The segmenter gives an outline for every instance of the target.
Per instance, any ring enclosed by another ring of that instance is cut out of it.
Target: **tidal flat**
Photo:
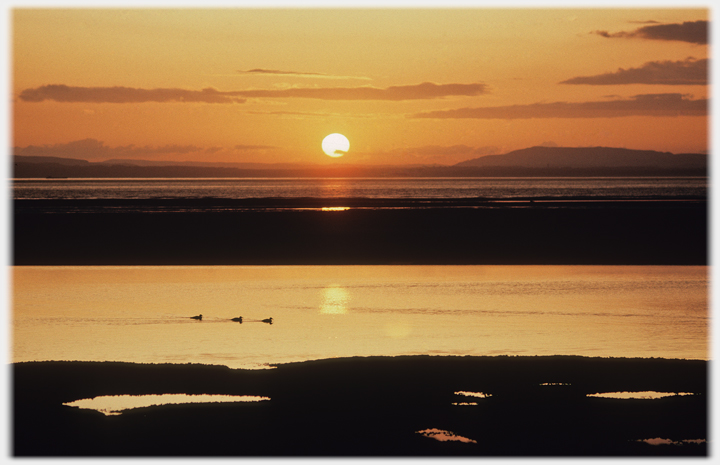
[[[565,264],[622,265],[707,265],[708,217],[706,198],[672,198],[634,199],[621,198],[590,199],[586,198],[492,200],[488,199],[189,199],[92,199],[14,200],[13,265],[292,265],[461,264],[552,265]],[[47,231],[52,231],[52,240],[48,240]]]
[[[708,361],[652,358],[606,358],[571,356],[496,356],[492,357],[400,356],[396,357],[352,357],[282,364],[263,370],[232,369],[222,366],[191,364],[139,364],[115,362],[28,362],[12,364],[14,407],[13,455],[21,457],[235,456],[258,457],[308,456],[488,456],[511,457],[538,456],[590,457],[611,456],[708,456]],[[175,404],[131,409],[110,417],[98,411],[62,405],[80,399],[111,395],[172,394],[262,395],[264,402]],[[671,395],[652,399],[620,399],[589,396],[594,393],[660,391]]]

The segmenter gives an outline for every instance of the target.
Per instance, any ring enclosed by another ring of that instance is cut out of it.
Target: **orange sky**
[[[12,142],[15,154],[77,157],[96,161],[117,158],[243,162],[371,163],[376,164],[421,163],[452,164],[487,154],[501,153],[537,145],[621,147],[675,152],[704,152],[708,150],[708,80],[707,9],[648,8],[620,9],[567,8],[293,9],[116,9],[96,8],[50,9],[17,7],[11,11],[12,41]],[[320,148],[324,135],[339,131],[350,139],[350,151],[341,158],[328,158]]]

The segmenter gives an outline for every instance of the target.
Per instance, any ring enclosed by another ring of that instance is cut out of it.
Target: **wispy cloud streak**
[[[648,62],[638,68],[620,69],[613,73],[608,73],[592,76],[575,77],[561,82],[561,84],[612,85],[637,84],[678,85],[708,85],[708,59],[697,60],[692,57],[682,61],[662,61]]]
[[[387,117],[389,115],[374,113],[341,113],[319,112],[281,111],[265,111],[253,110],[245,112],[248,114],[257,115],[284,116],[295,118],[310,118],[319,117],[323,118],[330,117],[353,118],[377,118],[381,116]]]
[[[392,101],[426,99],[433,99],[454,96],[474,96],[484,94],[487,86],[479,83],[471,84],[438,84],[426,82],[416,85],[394,86],[383,88],[379,88],[367,86],[355,87],[309,88],[293,88],[274,90],[252,90],[236,92],[241,96],[251,98],[304,98],[330,100],[388,100]]]
[[[275,149],[278,147],[266,145],[236,145],[233,149],[240,150],[248,151],[261,150],[270,150]]]
[[[286,76],[309,78],[332,79],[346,79],[367,80],[371,80],[371,78],[362,76],[355,76],[333,75],[323,73],[305,72],[289,71],[266,69],[258,68],[244,71],[243,70],[237,71],[242,74],[263,75]]]
[[[458,119],[463,118],[490,119],[568,118],[607,118],[633,116],[705,116],[708,112],[708,99],[693,100],[684,95],[675,93],[667,94],[647,94],[637,95],[630,98],[606,101],[537,103],[526,105],[519,105],[488,107],[465,108],[417,113],[408,117],[412,118]]]
[[[170,88],[147,89],[124,87],[79,87],[63,85],[47,85],[36,88],[23,90],[18,97],[24,102],[41,102],[47,100],[59,102],[110,103],[172,102],[213,103],[244,103],[246,100],[228,92],[221,92],[212,88],[207,88],[200,91]]]
[[[133,144],[122,146],[111,147],[96,139],[89,138],[65,143],[46,145],[31,145],[24,147],[13,147],[13,154],[24,156],[46,156],[75,158],[91,160],[101,160],[117,158],[136,158],[143,157],[148,159],[161,158],[166,154],[183,155],[190,154],[201,155],[205,153],[211,154],[221,152],[237,153],[254,152],[264,152],[276,150],[280,147],[268,145],[236,145],[231,149],[220,147],[202,147],[194,145],[183,145],[171,144],[160,146],[138,146]]]
[[[615,33],[610,33],[607,31],[593,31],[594,34],[609,38],[640,38],[652,40],[679,41],[687,42],[697,44],[708,44],[708,21],[698,21],[668,24],[656,24],[642,27],[632,31],[623,31]]]
[[[205,149],[194,145],[179,145],[173,144],[161,146],[137,146],[133,144],[111,148],[98,140],[90,138],[81,140],[58,144],[35,146],[31,145],[26,147],[14,147],[14,154],[26,156],[53,156],[88,159],[133,156],[151,156],[167,154],[184,154],[200,152]]]

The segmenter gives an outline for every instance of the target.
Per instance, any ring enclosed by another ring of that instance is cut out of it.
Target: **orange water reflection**
[[[481,392],[463,391],[458,391],[454,393],[456,395],[472,397],[483,398],[487,398],[492,396],[492,394],[485,393]]]
[[[256,396],[218,395],[201,394],[197,395],[179,394],[161,394],[159,395],[132,395],[100,396],[88,399],[82,399],[62,404],[73,407],[96,410],[107,415],[119,415],[125,410],[159,405],[197,403],[218,403],[241,402],[256,402],[270,400],[268,397]]]
[[[638,442],[644,442],[651,445],[672,445],[695,444],[702,444],[708,441],[705,439],[690,439],[678,441],[675,441],[671,439],[658,437],[648,439],[638,440]]]
[[[432,428],[419,431],[416,432],[426,437],[445,442],[446,441],[454,441],[466,443],[477,443],[477,441],[466,437],[460,436],[450,431],[437,429],[438,428]]]
[[[646,391],[633,392],[625,391],[620,392],[611,392],[603,393],[587,394],[587,397],[612,398],[615,399],[657,399],[666,397],[683,396],[694,395],[693,393],[683,392],[668,392]]]

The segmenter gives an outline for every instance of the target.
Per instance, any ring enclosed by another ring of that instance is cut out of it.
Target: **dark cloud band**
[[[124,146],[109,147],[104,142],[91,138],[51,145],[19,147],[14,147],[13,154],[24,156],[48,156],[87,159],[88,160],[144,157],[150,159],[167,154],[190,154],[215,153],[225,150],[237,152],[269,151],[279,149],[275,146],[263,145],[236,145],[231,149],[226,149],[222,147],[201,147],[193,145],[182,145],[172,144],[161,146],[138,146],[133,144]]]
[[[52,156],[93,159],[101,157],[150,156],[172,153],[177,154],[186,154],[204,151],[202,147],[191,145],[178,145],[174,144],[162,146],[139,146],[133,145],[110,147],[98,140],[89,138],[68,143],[38,146],[14,147],[14,154],[26,156]]]
[[[708,21],[698,21],[669,24],[655,24],[642,27],[632,31],[623,31],[615,33],[610,33],[606,31],[594,31],[594,33],[608,38],[640,38],[653,40],[680,41],[698,44],[708,44]]]
[[[410,116],[412,118],[458,119],[463,118],[490,119],[568,118],[605,118],[635,116],[706,116],[708,112],[708,99],[692,100],[681,94],[649,94],[637,95],[628,99],[604,101],[537,103],[533,104],[490,107],[466,108],[418,113]]]
[[[683,61],[664,61],[648,62],[638,68],[620,69],[615,72],[592,76],[575,77],[561,82],[561,84],[612,85],[637,84],[668,85],[708,85],[708,59],[697,60],[689,58]]]
[[[169,102],[238,103],[244,103],[247,98],[304,98],[328,100],[388,100],[392,101],[441,98],[453,96],[473,96],[485,93],[487,87],[483,84],[436,84],[427,82],[416,85],[392,86],[384,89],[366,86],[358,87],[296,88],[276,90],[251,90],[223,92],[210,88],[197,91],[178,89],[143,89],[123,87],[73,87],[65,85],[49,85],[21,91],[19,97],[23,102],[41,102],[47,100],[60,102],[114,103]]]
[[[172,102],[213,103],[244,103],[246,100],[226,92],[222,92],[209,88],[198,91],[168,88],[146,89],[123,87],[76,87],[64,85],[47,85],[36,88],[23,90],[18,97],[22,100],[28,102],[41,102],[47,100],[59,102],[110,103]]]

